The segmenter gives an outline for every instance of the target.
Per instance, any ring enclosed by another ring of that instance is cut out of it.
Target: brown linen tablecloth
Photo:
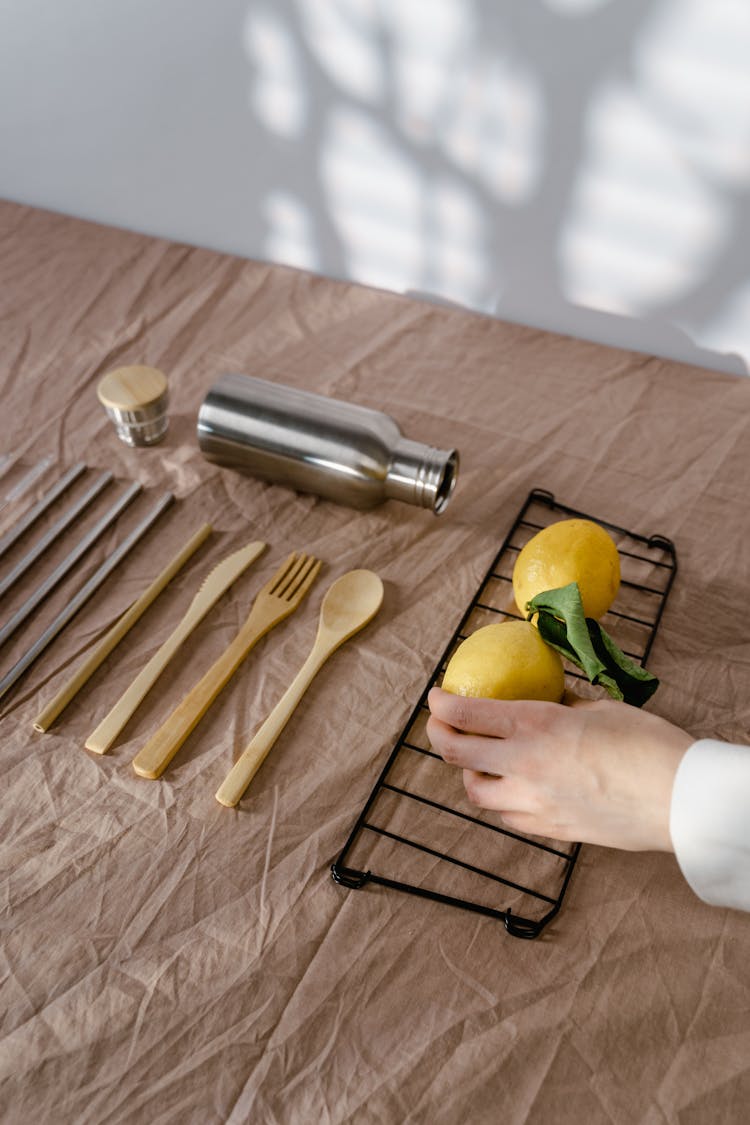
[[[0,378],[2,382],[2,494],[45,455],[61,469],[79,461],[145,485],[130,522],[168,487],[178,501],[7,696],[2,714],[2,988],[0,1058],[2,1120],[11,1123],[197,1122],[321,1123],[741,1122],[750,1100],[750,918],[698,902],[670,856],[583,847],[561,911],[536,942],[516,940],[494,919],[378,886],[347,891],[328,873],[394,742],[530,488],[549,488],[561,502],[637,532],[670,536],[678,547],[679,571],[649,662],[662,684],[650,708],[693,731],[743,741],[750,730],[750,648],[745,617],[750,586],[750,381],[557,336],[348,284],[5,204],[0,205]],[[194,432],[198,406],[215,377],[230,368],[385,410],[413,439],[461,450],[462,464],[455,497],[442,517],[392,501],[365,514],[217,468],[201,457]],[[259,644],[157,783],[133,775],[132,755],[233,637],[261,583],[295,547],[318,554],[327,567],[302,609]],[[213,791],[309,650],[323,592],[335,575],[362,565],[380,573],[387,591],[381,614],[323,668],[236,812],[218,806]],[[180,618],[205,572],[224,555],[257,537],[270,548],[216,605],[104,758],[82,749],[85,738]],[[31,729],[40,708],[194,529],[208,519],[215,532],[45,735]],[[102,374],[125,363],[152,364],[168,374],[172,395],[169,436],[153,449],[131,449],[119,441],[95,394]],[[124,517],[1,652],[5,672],[124,535]],[[3,601],[4,620],[76,538],[70,534]],[[2,533],[51,482],[51,470],[32,491],[0,511]],[[2,562],[8,567],[36,537],[31,531]]]

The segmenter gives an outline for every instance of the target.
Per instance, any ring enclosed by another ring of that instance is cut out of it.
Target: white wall
[[[750,3],[741,0],[308,0],[0,0],[0,195],[97,220],[401,291],[417,292],[518,321],[722,369],[744,372],[750,358]]]

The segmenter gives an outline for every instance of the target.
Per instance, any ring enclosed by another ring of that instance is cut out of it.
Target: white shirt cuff
[[[670,831],[677,860],[685,878],[698,897],[710,904],[750,911],[750,748],[706,739],[695,742],[683,756],[675,777],[670,808]]]

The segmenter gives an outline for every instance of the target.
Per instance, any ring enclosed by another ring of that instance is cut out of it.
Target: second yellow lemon
[[[446,669],[442,683],[443,690],[464,696],[512,700],[525,699],[560,702],[565,689],[563,664],[558,654],[544,642],[536,628],[527,621],[508,620],[479,628],[466,638],[455,651]]]
[[[525,614],[526,603],[539,593],[577,582],[586,616],[597,619],[604,615],[612,604],[620,586],[620,564],[618,551],[609,533],[599,524],[582,518],[557,521],[538,532],[521,550],[516,561],[512,577],[514,596],[519,609]]]

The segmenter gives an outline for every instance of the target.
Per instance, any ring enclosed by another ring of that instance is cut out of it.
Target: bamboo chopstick
[[[45,732],[151,604],[212,532],[211,524],[203,524],[191,537],[169,563],[99,642],[73,675],[47,704],[33,722],[34,730]]]

